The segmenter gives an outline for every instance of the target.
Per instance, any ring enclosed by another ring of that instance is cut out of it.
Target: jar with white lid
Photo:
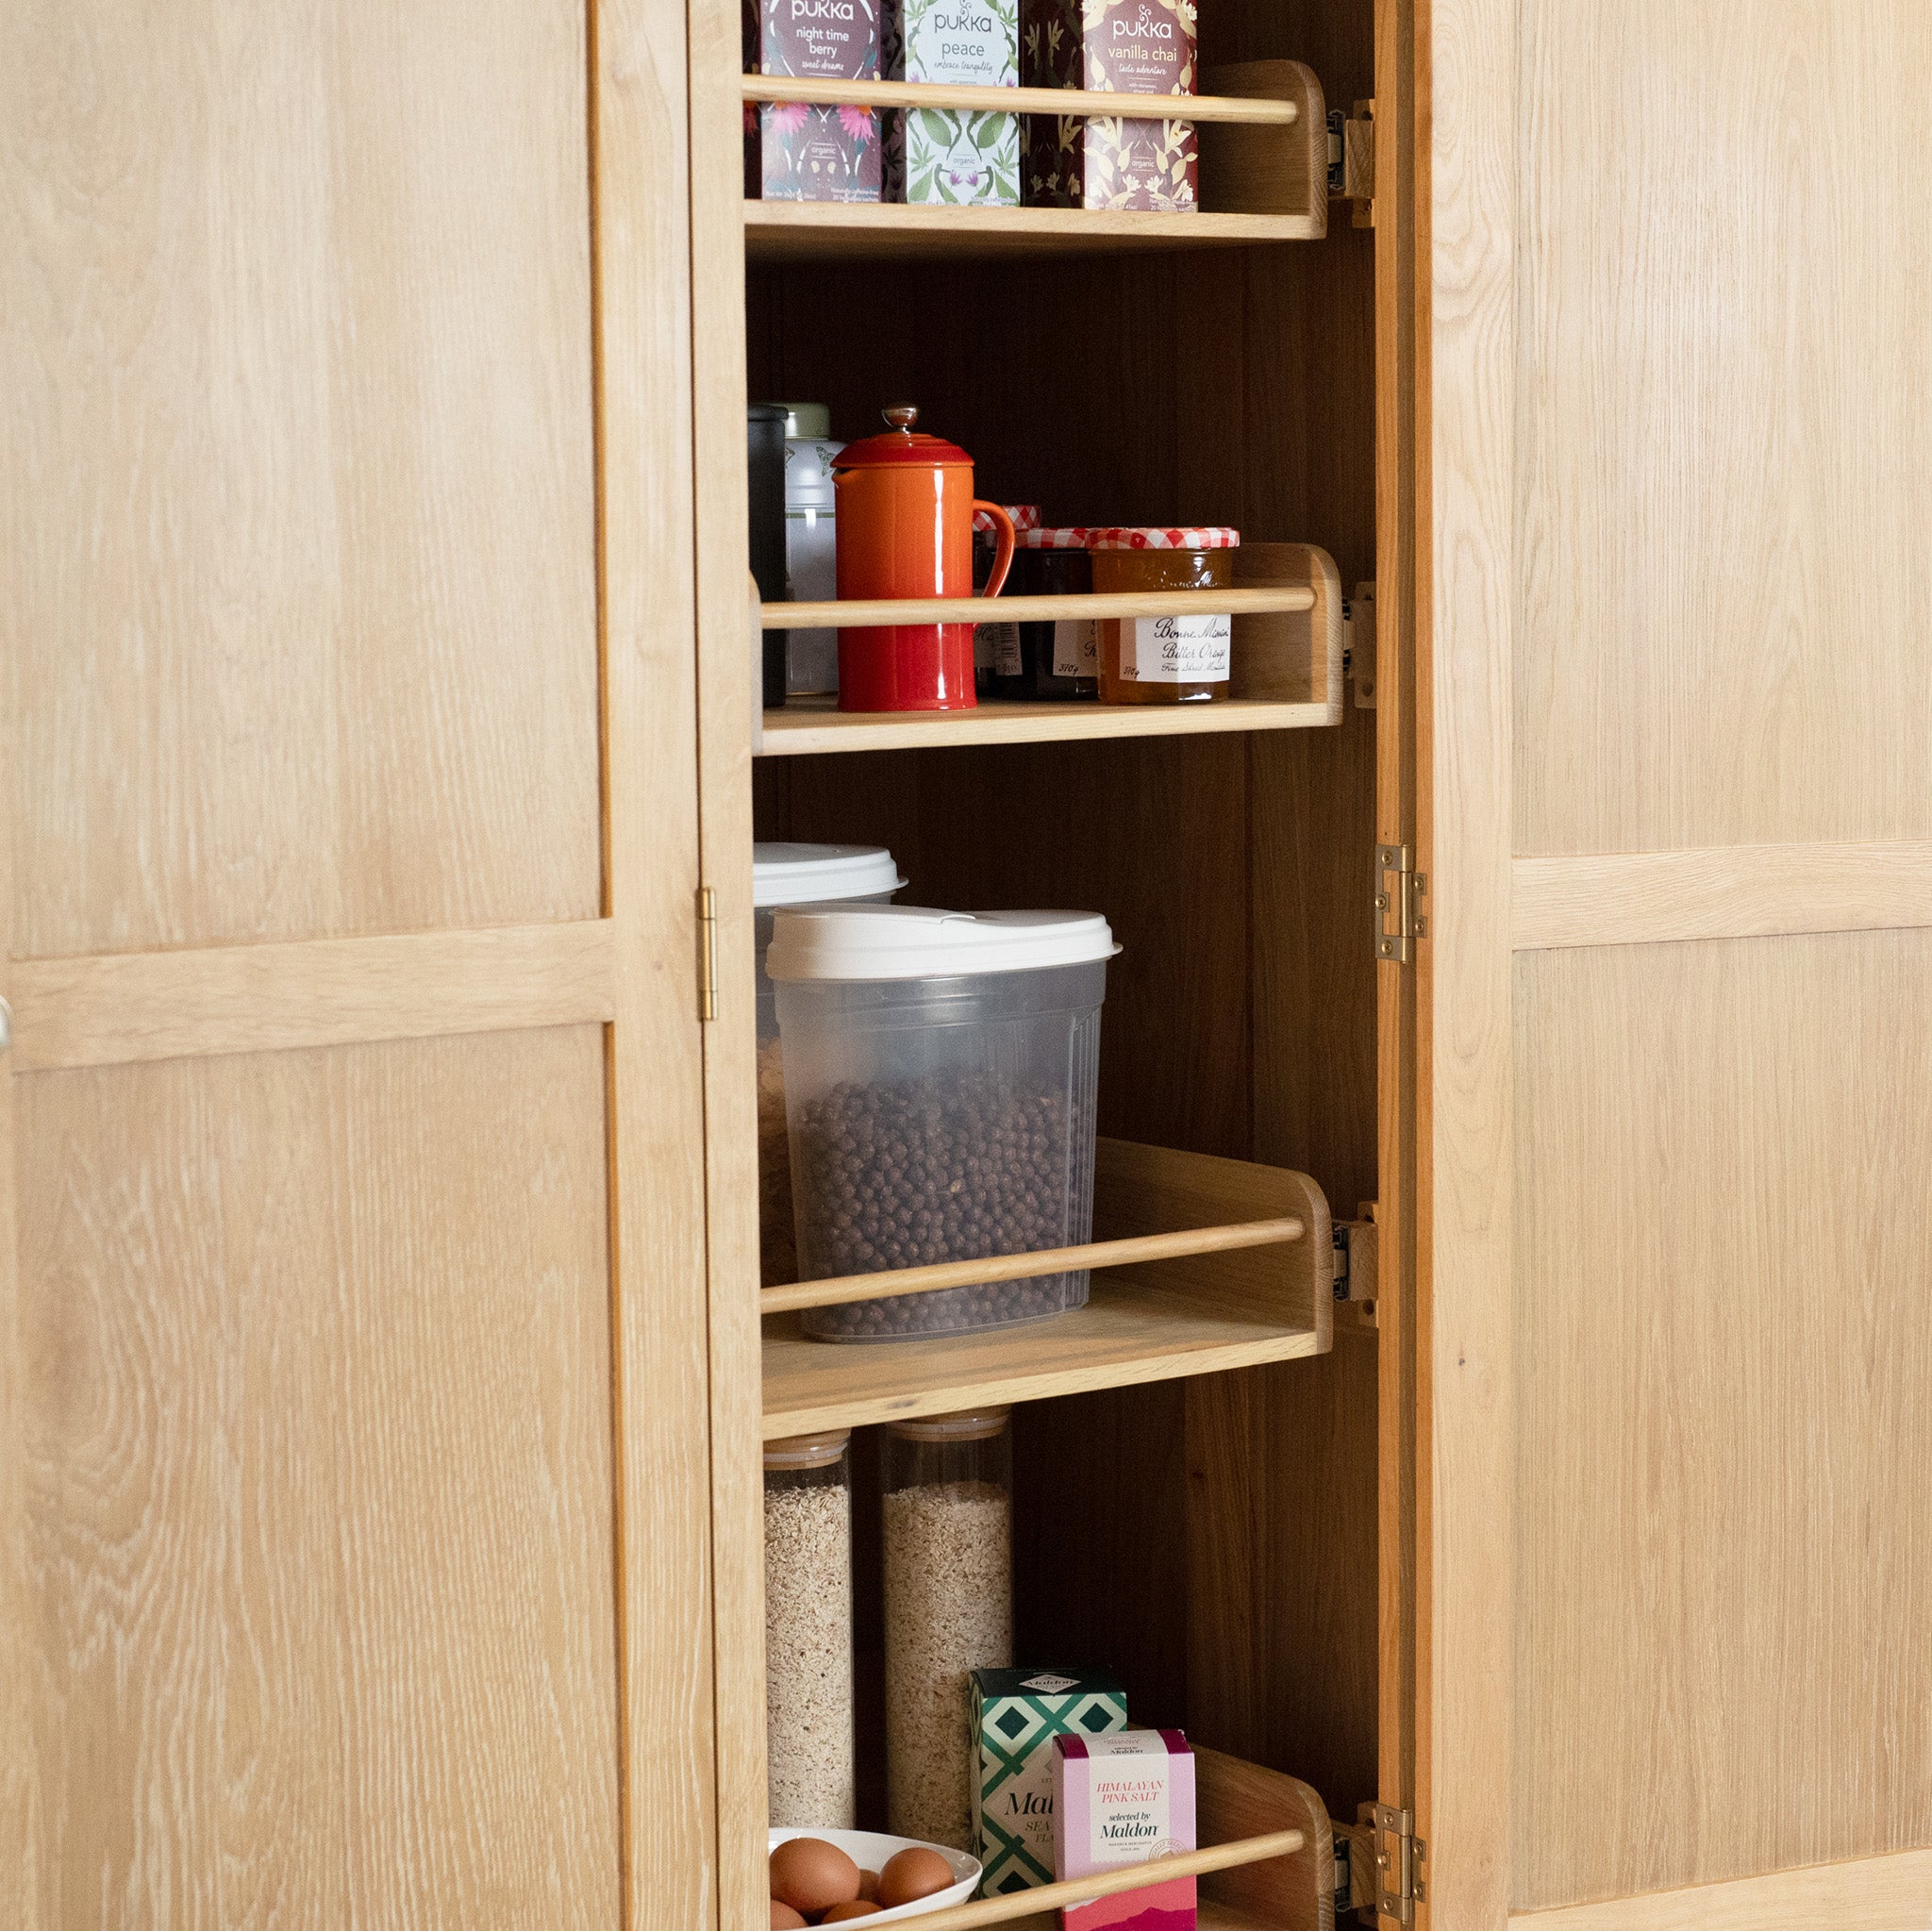
[[[881,1432],[881,1488],[884,1589],[888,1824],[893,1834],[970,1849],[974,1758],[969,1712],[971,1671],[1011,1666],[1011,1463],[1008,1409],[987,1408],[890,1423]]]
[[[849,1431],[840,1430],[768,1442],[764,1451],[766,1663],[769,1823],[774,1827],[850,1829],[856,1815],[851,1497]]]
[[[840,1276],[1081,1244],[1091,1237],[1099,1029],[1108,959],[1117,949],[1105,918],[1079,912],[959,913],[894,905],[780,909],[767,961],[786,1057],[786,1093],[800,1279]],[[1071,1271],[808,1310],[806,1334],[827,1340],[879,1341],[1047,1317],[1086,1303],[1088,1273]]]
[[[762,841],[754,846],[755,971],[757,1015],[761,1281],[770,1286],[796,1279],[790,1158],[781,1046],[772,988],[765,963],[777,907],[807,903],[840,902],[884,903],[905,884],[889,851],[880,847]]]

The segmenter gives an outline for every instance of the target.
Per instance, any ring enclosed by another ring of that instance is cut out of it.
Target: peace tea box
[[[746,104],[744,109],[744,192],[748,198],[843,202],[878,202],[882,190],[882,151],[878,113],[851,106],[819,107],[794,103]],[[879,0],[741,0],[745,72],[823,79],[869,80],[880,77]]]
[[[1196,1849],[1194,1758],[1183,1734],[1175,1730],[1125,1730],[1091,1740],[1066,1734],[1055,1740],[1055,1875],[1060,1879],[1077,1878]],[[1196,1879],[1185,1875],[1062,1909],[1063,1931],[1196,1931]]]
[[[1084,1671],[977,1669],[972,1672],[972,1728],[976,1768],[973,1793],[974,1852],[985,1868],[981,1893],[990,1896],[1033,1888],[1053,1880],[1053,1745],[1060,1737],[1100,1738],[1126,1728],[1126,1696],[1112,1675]]]
[[[1021,0],[1023,85],[1143,94],[1195,93],[1196,14],[1192,0]],[[1191,122],[1099,117],[1086,121],[1036,115],[1028,117],[1023,198],[1027,205],[1182,212],[1196,207],[1198,159],[1195,131]]]
[[[929,109],[894,111],[887,116],[886,198],[908,203],[1017,206],[1020,200],[1020,119],[1011,113]],[[919,83],[1008,87],[1018,85],[1019,0],[885,0],[884,70],[888,78]]]

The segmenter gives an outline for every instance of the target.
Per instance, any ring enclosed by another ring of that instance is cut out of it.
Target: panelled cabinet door
[[[1926,423],[1932,335],[1922,289],[1932,248],[1932,13],[1907,0],[1866,4],[1437,0],[1425,36],[1433,110],[1423,195],[1430,341],[1422,504],[1431,933],[1422,958],[1429,1058],[1424,1672],[1428,1914],[1443,1928],[1906,1927],[1932,1923],[1932,582]]]
[[[599,546],[590,42],[584,8],[559,0],[373,8],[148,9],[87,0],[10,22],[0,95],[7,409],[0,971],[14,1034],[0,1077],[0,1888],[24,1926],[584,1926],[650,1923],[703,1923],[711,1855],[700,1024],[691,964],[696,842],[687,539],[615,495]],[[626,317],[625,395],[685,393],[683,335]],[[604,115],[610,138],[677,152],[633,93]],[[682,241],[654,234],[662,261],[622,266],[681,290]],[[637,69],[637,29],[617,21],[607,41]],[[600,556],[624,559],[622,594],[600,594]],[[625,1789],[646,1821],[625,1856]],[[632,593],[658,568],[661,603]]]

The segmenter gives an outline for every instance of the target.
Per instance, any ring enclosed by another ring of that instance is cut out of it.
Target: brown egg
[[[860,1868],[858,1898],[863,1901],[875,1901],[878,1893],[879,1872]]]
[[[883,1909],[876,1902],[858,1900],[839,1905],[830,1909],[820,1922],[826,1924],[868,1917],[877,1914]]]
[[[854,1860],[837,1846],[820,1839],[803,1837],[788,1839],[772,1851],[770,1858],[770,1894],[808,1917],[820,1913],[836,1905],[858,1900],[860,1875]]]
[[[808,1924],[808,1920],[787,1904],[774,1898],[770,1901],[770,1931],[802,1931]]]
[[[956,1882],[950,1864],[937,1851],[924,1847],[911,1847],[898,1853],[886,1863],[879,1874],[877,1900],[882,1907],[891,1908],[924,1898],[948,1888]]]

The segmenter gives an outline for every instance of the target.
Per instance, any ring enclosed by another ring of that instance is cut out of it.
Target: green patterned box
[[[1090,1672],[975,1668],[973,1677],[973,1731],[977,1746],[977,1773],[974,1789],[974,1851],[984,1866],[982,1894],[989,1896],[1038,1887],[1053,1880],[1052,1765],[1054,1738],[1064,1733],[1091,1739],[1127,1727],[1125,1693],[1112,1675]]]

